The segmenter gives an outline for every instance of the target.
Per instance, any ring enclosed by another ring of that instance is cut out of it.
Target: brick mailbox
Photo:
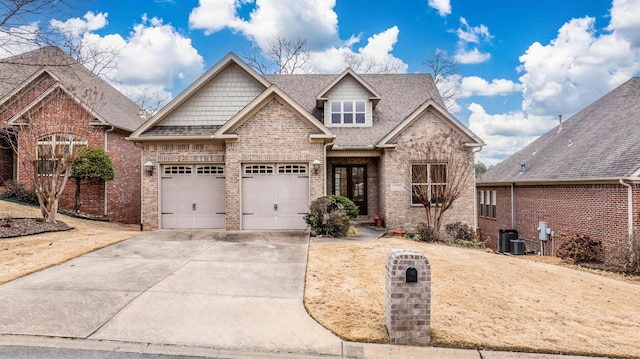
[[[412,250],[394,249],[387,255],[386,270],[386,325],[390,338],[391,344],[426,346],[431,345],[430,334],[431,274],[429,262],[423,254]]]

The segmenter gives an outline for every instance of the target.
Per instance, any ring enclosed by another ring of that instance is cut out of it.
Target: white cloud
[[[451,7],[450,0],[428,0],[428,5],[438,11],[439,15],[443,17],[449,14],[451,14]]]
[[[557,120],[552,117],[543,117],[531,116],[527,117],[523,112],[513,112],[505,114],[488,114],[480,104],[473,103],[467,108],[471,113],[469,120],[469,128],[477,135],[484,140],[486,146],[477,156],[479,160],[487,165],[494,165],[509,156],[552,128],[557,125]]]
[[[189,19],[190,28],[205,30],[208,34],[227,28],[236,31],[253,40],[263,49],[268,45],[269,41],[277,37],[290,36],[294,34],[306,39],[311,49],[323,49],[338,42],[338,22],[337,15],[333,10],[336,0],[200,0],[198,6],[192,10]],[[255,8],[251,12],[248,20],[241,18],[238,13],[241,6],[247,6],[255,4]]]
[[[488,53],[482,53],[476,48],[469,51],[461,49],[454,55],[454,60],[461,64],[472,64],[481,63],[486,61],[490,59],[491,55]]]
[[[15,55],[35,49],[39,47],[35,44],[39,29],[38,24],[35,22],[16,27],[7,28],[0,32],[0,42],[3,46],[0,46],[0,58],[3,58]]]
[[[546,115],[573,114],[634,75],[640,70],[640,23],[635,16],[626,16],[630,13],[635,14],[640,13],[640,1],[621,1],[615,0],[611,12],[611,21],[608,27],[609,33],[600,33],[594,27],[595,19],[590,17],[573,19],[563,25],[559,30],[556,38],[547,45],[543,45],[537,42],[531,45],[520,58],[522,65],[518,68],[523,74],[520,78],[524,88],[523,109],[533,114]]]
[[[190,39],[177,32],[171,25],[164,24],[161,19],[143,16],[142,21],[134,26],[133,30],[126,38],[119,34],[99,35],[93,32],[107,25],[107,13],[95,14],[89,11],[84,17],[69,19],[65,21],[51,20],[51,24],[62,32],[73,41],[80,41],[80,56],[89,61],[85,64],[91,69],[102,68],[100,75],[111,82],[125,93],[136,99],[144,98],[148,101],[153,98],[166,99],[176,80],[192,81],[203,72],[204,61],[192,44]]]
[[[495,79],[490,83],[480,77],[474,76],[462,78],[460,82],[458,98],[465,98],[473,96],[490,96],[507,95],[516,92],[521,91],[522,89],[521,85],[513,82],[514,81],[503,79]]]
[[[461,17],[460,20],[460,27],[455,32],[458,37],[457,50],[454,56],[455,61],[462,64],[472,64],[481,63],[489,60],[491,56],[489,53],[481,52],[477,46],[487,42],[490,42],[493,37],[490,33],[488,27],[484,25],[476,26],[471,26],[465,18]],[[470,49],[468,44],[474,44],[475,46]]]
[[[85,33],[101,29],[107,25],[107,13],[100,13],[96,14],[90,11],[81,18],[72,18],[65,21],[61,21],[54,19],[50,20],[50,24],[53,28],[69,37],[76,38]]]
[[[343,46],[337,47],[332,47],[322,51],[312,51],[310,62],[315,72],[324,73],[334,73],[343,71],[346,64],[359,73],[372,73],[387,72],[405,73],[409,66],[400,59],[395,57],[391,53],[398,39],[399,29],[395,26],[382,32],[369,37],[365,46],[358,49],[358,51],[354,51],[352,47],[357,44],[360,39],[352,37]]]

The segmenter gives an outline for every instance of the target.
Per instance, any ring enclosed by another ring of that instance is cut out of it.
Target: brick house
[[[521,238],[537,241],[537,252],[544,250],[544,254],[554,254],[561,241],[579,234],[588,234],[590,238],[602,241],[606,261],[615,261],[618,254],[628,251],[628,243],[640,225],[640,138],[637,134],[640,130],[640,78],[635,77],[621,85],[483,174],[477,181],[478,223],[482,237],[490,248],[498,249],[498,229],[516,229]],[[550,241],[540,242],[538,228],[540,221],[545,222],[554,235]]]
[[[141,175],[139,163],[141,149],[125,139],[145,121],[139,116],[139,107],[126,97],[57,47],[46,47],[0,60],[0,143],[0,185],[5,185],[7,181],[20,182],[30,187],[34,160],[40,159],[35,146],[23,141],[38,141],[37,148],[62,141],[74,141],[73,145],[87,145],[104,148],[113,163],[115,174],[114,180],[89,183],[82,186],[80,212],[105,217],[110,220],[125,223],[140,223],[141,193],[140,189]],[[54,131],[72,127],[79,128],[90,128],[87,138],[62,140]],[[73,210],[75,185],[70,179],[66,185],[59,204],[60,209]],[[35,139],[44,127],[49,131],[45,136]],[[32,148],[34,153],[15,153],[27,148]],[[37,136],[32,136],[33,132],[36,128],[40,129]],[[15,146],[8,145],[11,139],[19,145]]]
[[[415,143],[429,145],[429,137],[446,130],[453,130],[467,146],[465,150],[471,153],[483,145],[482,141],[446,111],[440,95],[429,74],[358,75],[349,69],[340,74],[260,75],[231,52],[133,133],[129,139],[143,146],[142,163],[146,173],[142,178],[142,221],[145,231],[160,228],[225,228],[229,230],[273,229],[305,229],[304,217],[312,200],[326,194],[340,194],[353,200],[359,207],[361,216],[367,219],[379,214],[389,229],[412,228],[424,219],[424,207],[412,203],[411,165],[430,166],[414,154]],[[473,175],[463,195],[448,212],[447,222],[460,221],[473,225],[475,203]],[[466,166],[473,172],[474,165],[472,154]]]

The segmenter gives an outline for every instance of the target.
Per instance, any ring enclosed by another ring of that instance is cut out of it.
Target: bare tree
[[[262,50],[257,46],[253,46],[250,51],[243,53],[244,60],[257,71],[263,74],[271,73],[288,74],[309,72],[309,68],[310,50],[306,40],[299,35],[291,38],[279,36],[269,41],[267,48]]]
[[[459,91],[459,85],[455,78],[457,76],[458,66],[457,62],[448,56],[446,52],[440,49],[436,49],[430,57],[424,60],[423,65],[427,67],[431,72],[437,87],[441,94],[442,98],[448,108]]]
[[[42,101],[41,105],[22,113],[19,118],[1,133],[17,155],[19,170],[23,177],[29,180],[37,196],[43,218],[47,222],[52,222],[56,220],[59,200],[71,173],[71,168],[86,149],[90,138],[95,137],[98,130],[91,122],[91,116],[64,91],[59,88],[52,92]]]
[[[390,59],[381,62],[365,54],[349,53],[344,56],[344,61],[345,67],[349,67],[359,74],[374,74],[397,73],[401,68],[402,64],[399,62],[394,62]]]
[[[441,229],[444,214],[469,186],[469,182],[474,173],[473,154],[465,145],[459,134],[453,130],[440,133],[435,133],[428,145],[416,142],[411,144],[417,154],[419,160],[409,164],[411,173],[413,201],[422,204],[425,210],[426,223],[433,228],[436,237]]]
[[[36,24],[39,22],[47,22],[55,14],[63,14],[64,12],[73,8],[73,4],[84,0],[0,0],[0,47],[5,53],[5,55],[13,55],[20,52],[42,46],[56,44],[60,42],[60,34],[52,29],[48,28],[41,28]]]

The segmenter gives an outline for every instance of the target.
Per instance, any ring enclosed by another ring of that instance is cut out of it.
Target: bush
[[[437,236],[436,236],[432,226],[431,226],[426,223],[422,222],[417,225],[416,230],[416,235],[411,237],[415,240],[425,242],[433,242],[438,240]]]
[[[453,242],[456,245],[468,248],[478,248],[482,249],[485,248],[485,247],[484,243],[480,242],[466,240],[460,239],[454,239]]]
[[[625,265],[625,272],[629,274],[640,275],[640,239],[634,237],[632,240],[631,246]]]
[[[348,198],[342,196],[336,195],[328,195],[327,198],[335,200],[338,203],[342,204],[347,212],[348,216],[353,219],[357,218],[359,214],[359,208],[353,201]]]
[[[309,212],[305,216],[305,221],[317,235],[325,235],[338,238],[347,236],[351,227],[350,218],[348,211],[343,203],[339,200],[328,196],[318,198],[311,203]]]
[[[600,241],[590,239],[590,237],[584,234],[579,234],[572,239],[564,241],[559,247],[557,254],[561,259],[571,259],[574,263],[587,262],[602,262],[603,249],[602,244]]]
[[[5,191],[1,197],[28,204],[38,205],[38,199],[35,191],[30,190],[26,188],[24,184],[16,182],[7,182]]]
[[[445,226],[445,231],[454,241],[458,240],[470,242],[475,242],[476,239],[474,231],[470,227],[470,226],[465,223],[459,222],[447,224]]]

